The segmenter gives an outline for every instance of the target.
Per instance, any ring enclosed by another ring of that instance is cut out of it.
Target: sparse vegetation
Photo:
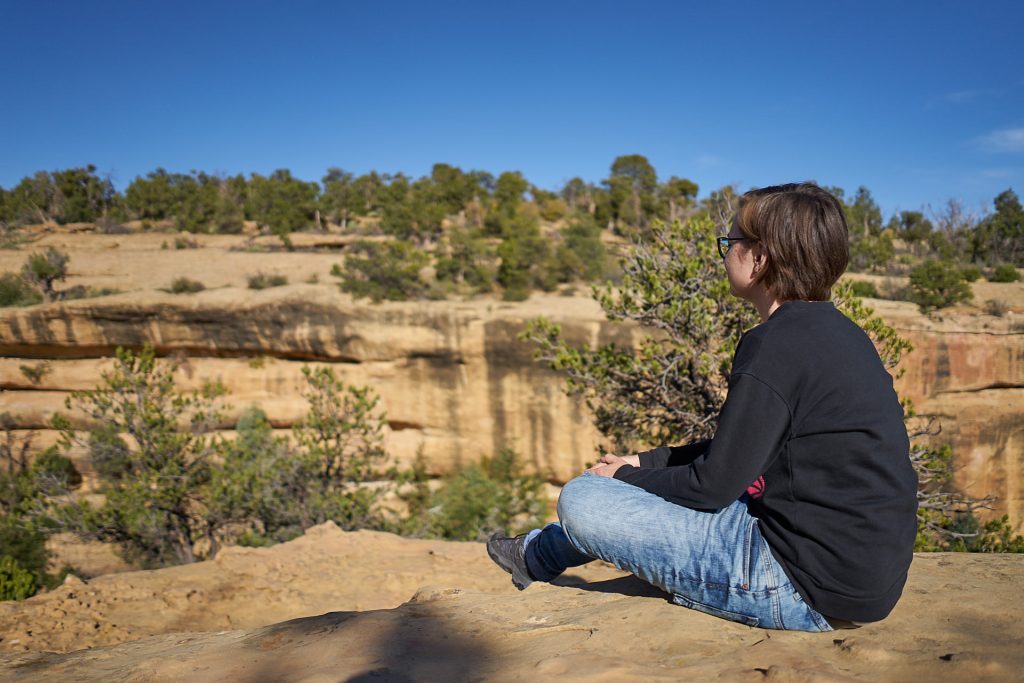
[[[258,290],[286,285],[288,281],[287,277],[278,274],[274,274],[256,273],[258,274],[248,276],[248,288]]]
[[[431,492],[421,461],[405,476],[413,485],[411,492],[402,496],[409,507],[409,515],[398,523],[398,530],[406,535],[468,541],[483,541],[494,532],[521,533],[543,525],[546,505],[542,478],[525,474],[518,456],[512,449],[506,448],[493,458],[484,458],[478,463],[471,463],[444,478],[441,487]]]
[[[177,278],[172,281],[169,291],[175,294],[181,294],[196,293],[205,290],[205,285],[198,281],[193,280],[187,277],[182,276]]]
[[[52,371],[52,367],[49,362],[46,361],[32,365],[20,365],[19,369],[25,378],[35,385],[39,385],[44,377]]]
[[[333,520],[344,528],[383,527],[387,521],[377,503],[386,489],[363,484],[385,475],[385,453],[382,445],[384,418],[378,407],[380,401],[369,389],[343,385],[329,368],[304,369],[310,411],[288,439],[274,436],[264,413],[252,408],[239,421],[237,439],[224,440],[211,432],[222,420],[223,386],[207,384],[198,392],[181,393],[174,386],[174,364],[158,361],[152,347],[145,347],[137,354],[119,348],[115,367],[95,390],[74,392],[67,406],[87,415],[93,427],[79,433],[65,417],[54,417],[54,427],[60,430],[62,450],[77,445],[88,452],[104,502],[96,508],[83,501],[68,506],[52,497],[45,512],[53,527],[71,529],[87,537],[118,544],[127,558],[146,566],[186,563],[214,556],[223,545],[241,542],[260,546],[292,538],[311,525]]]
[[[699,200],[697,183],[682,177],[660,179],[647,157],[630,153],[613,159],[607,177],[595,183],[574,177],[557,190],[539,188],[516,170],[495,174],[438,163],[422,178],[371,171],[359,176],[333,166],[317,183],[300,180],[283,168],[268,175],[222,176],[202,172],[172,173],[160,168],[131,182],[122,195],[91,166],[32,174],[10,190],[0,189],[0,245],[7,249],[20,243],[19,225],[47,222],[92,222],[103,232],[121,233],[127,220],[139,220],[143,230],[172,228],[187,233],[241,233],[245,220],[256,224],[262,232],[277,235],[285,249],[294,249],[291,234],[300,230],[339,231],[349,234],[386,235],[425,255],[424,273],[435,272],[418,286],[414,279],[393,272],[394,260],[406,260],[409,254],[355,253],[356,259],[393,261],[380,268],[365,263],[349,272],[347,285],[354,295],[379,300],[466,296],[498,290],[505,300],[523,300],[536,290],[550,291],[567,282],[600,283],[609,277],[603,235],[650,238],[650,226],[659,219],[671,221],[701,214],[713,215],[737,198],[736,187],[721,187]],[[934,260],[955,265],[965,282],[975,282],[984,268],[996,279],[1020,276],[1008,266],[1024,267],[1024,208],[1011,188],[994,198],[990,212],[974,215],[952,200],[938,211],[898,211],[885,220],[870,191],[862,185],[849,198],[841,188],[829,188],[842,202],[849,226],[851,269],[902,277]],[[876,284],[880,297],[911,297],[929,311],[944,306],[942,294],[888,291]],[[166,248],[188,249],[200,246],[193,237],[177,236]],[[272,247],[250,243],[245,250],[266,252]]]
[[[343,384],[329,367],[305,367],[307,414],[288,439],[274,434],[266,415],[255,405],[240,416],[235,439],[222,439],[211,431],[223,420],[224,387],[207,385],[197,392],[179,392],[174,383],[175,364],[159,362],[148,345],[137,354],[118,348],[115,366],[95,390],[74,393],[66,405],[87,415],[93,427],[79,432],[62,416],[54,417],[54,427],[62,431],[60,449],[84,448],[98,476],[103,501],[97,508],[84,501],[66,502],[75,481],[70,463],[53,449],[29,468],[25,449],[10,451],[21,472],[17,481],[0,477],[0,502],[7,509],[32,509],[32,519],[44,520],[46,529],[74,531],[84,536],[118,544],[127,559],[148,567],[192,562],[213,557],[227,544],[266,545],[293,538],[310,526],[332,520],[344,529],[378,528],[416,535],[457,539],[481,538],[493,530],[539,523],[545,507],[540,478],[525,475],[511,450],[455,473],[432,490],[421,467],[399,475],[383,448],[384,415],[372,390]],[[42,526],[27,526],[14,559],[25,572],[45,566]],[[380,501],[406,483],[406,514],[400,517]],[[0,536],[5,548],[17,548],[5,531],[0,524]]]
[[[43,296],[37,289],[31,286],[21,274],[13,273],[2,273],[0,277],[0,307],[16,307],[34,305],[43,302]]]
[[[67,268],[70,258],[67,254],[49,246],[45,252],[38,252],[31,254],[22,269],[22,275],[26,282],[37,288],[45,300],[49,302],[61,298],[59,293],[54,289],[54,282],[66,280]]]
[[[1004,300],[990,299],[986,301],[984,309],[987,314],[992,316],[1001,317],[1005,315],[1009,309],[1008,305]]]

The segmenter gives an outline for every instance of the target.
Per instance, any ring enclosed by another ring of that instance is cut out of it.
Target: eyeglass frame
[[[759,241],[755,239],[747,237],[736,237],[720,236],[716,238],[717,247],[720,257],[724,259],[731,248],[733,242],[748,240],[749,241]]]

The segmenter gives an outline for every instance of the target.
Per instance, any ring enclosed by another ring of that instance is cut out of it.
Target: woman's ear
[[[753,274],[755,274],[761,269],[767,265],[768,258],[766,250],[762,246],[760,242],[755,242],[751,253],[753,262]]]

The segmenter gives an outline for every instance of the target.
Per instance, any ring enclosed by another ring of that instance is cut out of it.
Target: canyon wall
[[[260,404],[278,430],[287,430],[305,411],[303,364],[329,364],[346,383],[371,386],[381,397],[388,424],[386,439],[389,450],[401,463],[410,463],[420,451],[434,475],[509,445],[550,482],[564,482],[594,460],[599,439],[584,405],[564,394],[564,379],[533,359],[531,346],[517,338],[527,320],[543,315],[558,322],[573,343],[632,345],[641,331],[605,322],[597,304],[588,297],[540,296],[515,304],[484,300],[465,302],[355,303],[332,286],[310,284],[255,291],[226,287],[183,297],[152,291],[0,311],[0,412],[12,415],[17,436],[32,436],[35,451],[56,440],[48,425],[53,413],[66,413],[77,426],[85,426],[85,417],[68,411],[64,404],[71,391],[95,388],[116,346],[137,348],[147,341],[181,363],[175,378],[182,389],[198,388],[204,381],[219,380],[229,389],[224,430],[251,404]],[[1024,336],[1015,317],[968,316],[928,319],[907,303],[871,302],[917,349],[905,358],[897,387],[923,415],[936,415],[943,429],[938,438],[953,444],[957,465],[956,484],[973,495],[998,495],[995,513],[1009,513],[1018,530],[1024,521],[1024,457]],[[95,483],[83,453],[71,452],[89,490]],[[40,376],[30,376],[33,368],[45,369]]]

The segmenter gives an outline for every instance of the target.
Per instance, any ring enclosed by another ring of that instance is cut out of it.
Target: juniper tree
[[[112,371],[103,372],[101,385],[94,390],[74,392],[66,401],[66,407],[85,413],[91,427],[77,432],[65,416],[54,417],[54,426],[61,431],[61,446],[69,450],[73,444],[86,450],[100,480],[99,491],[104,497],[103,504],[95,508],[83,501],[57,512],[58,521],[72,530],[102,540],[119,544],[127,557],[148,566],[194,562],[204,554],[210,558],[218,552],[227,520],[210,513],[212,503],[209,486],[216,444],[210,433],[222,419],[219,398],[226,392],[220,384],[206,384],[199,392],[179,392],[174,385],[174,363],[158,363],[153,347],[147,344],[138,354],[118,347]]]

